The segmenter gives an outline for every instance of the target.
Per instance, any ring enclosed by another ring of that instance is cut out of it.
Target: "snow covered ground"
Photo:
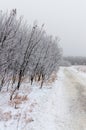
[[[57,80],[52,84],[49,86],[44,86],[43,89],[39,89],[39,87],[35,84],[31,87],[32,86],[27,86],[27,83],[24,83],[19,91],[15,93],[13,101],[9,101],[10,93],[11,92],[2,91],[0,94],[0,130],[86,130],[86,74],[82,72],[75,67],[63,67],[62,69],[61,67],[57,76]],[[23,91],[22,87],[26,88]]]

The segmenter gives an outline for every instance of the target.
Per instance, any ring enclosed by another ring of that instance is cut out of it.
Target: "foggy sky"
[[[37,20],[39,24],[40,25],[44,23],[45,25],[45,30],[46,30],[48,34],[50,34],[54,36],[59,36],[61,40],[60,43],[63,48],[64,55],[82,56],[86,56],[86,0],[6,0],[0,0],[0,9],[4,11],[8,10],[8,11],[16,7],[18,15],[23,15],[26,20],[27,20],[29,24],[31,24],[35,21],[33,20]]]

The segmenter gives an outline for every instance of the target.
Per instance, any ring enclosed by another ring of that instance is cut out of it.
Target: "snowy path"
[[[77,74],[79,73],[72,71],[74,70],[69,69],[65,68],[67,69],[64,69],[64,73],[66,78],[65,77],[64,85],[65,83],[64,87],[66,88],[67,93],[68,92],[67,96],[68,94],[69,106],[70,112],[70,116],[71,120],[72,128],[71,130],[86,130],[86,79],[85,79],[81,76]]]
[[[73,72],[66,68],[67,69],[63,69],[60,75],[62,76],[62,74],[64,78],[59,77],[59,81],[56,81],[54,88],[51,89],[43,92],[42,91],[43,95],[35,98],[39,99],[38,103],[39,105],[35,110],[33,116],[34,117],[35,117],[33,124],[31,126],[31,130],[86,130],[86,95],[85,96],[82,91],[83,91],[84,88],[85,95],[86,93],[86,89],[84,84],[83,86],[83,79],[77,75],[76,75],[77,73],[73,71]]]

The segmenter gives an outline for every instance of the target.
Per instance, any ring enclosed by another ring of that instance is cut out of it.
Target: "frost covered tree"
[[[48,80],[53,72],[57,72],[59,67],[60,62],[62,55],[62,50],[59,46],[58,42],[58,38],[53,38],[52,36],[48,36],[43,28],[44,25],[41,26],[41,29],[37,24],[33,24],[33,26],[29,26],[24,22],[23,21],[21,16],[18,20],[17,16],[17,13],[16,8],[9,13],[4,13],[0,12],[0,76],[1,86],[3,86],[4,82],[9,82],[6,80],[8,76],[9,78],[10,76],[9,80],[12,84],[12,87],[15,83],[16,81],[17,85],[15,88],[15,90],[20,88],[20,86],[22,82],[22,78],[26,76],[27,74],[30,79],[32,84],[35,79],[37,78],[38,81],[41,81],[41,88],[43,85],[44,81]],[[17,78],[17,82],[16,80]]]
[[[29,71],[31,75],[31,85],[32,83],[34,78],[37,77],[38,77],[38,81],[40,81],[41,78],[41,88],[42,86],[44,81],[49,79],[51,75],[53,72],[57,72],[59,67],[60,62],[62,55],[62,51],[60,47],[58,45],[58,39],[54,39],[50,36],[47,36],[46,32],[45,34],[42,38],[39,45],[34,53],[31,57],[31,61],[30,64],[31,68],[30,68],[31,70]]]
[[[67,56],[69,57],[64,57],[64,60],[70,62],[72,66],[73,65],[86,65],[86,57],[78,56],[73,57],[75,56]]]
[[[1,82],[1,86],[4,82],[4,79],[7,72],[8,74],[9,69],[11,69],[12,65],[13,54],[13,50],[15,45],[13,44],[16,44],[15,39],[16,41],[16,37],[18,30],[18,29],[20,25],[20,19],[18,22],[16,19],[16,10],[17,9],[13,10],[9,13],[11,14],[5,13],[4,14],[1,10],[0,15],[0,75],[2,79]]]

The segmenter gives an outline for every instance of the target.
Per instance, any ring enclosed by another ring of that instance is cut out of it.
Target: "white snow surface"
[[[42,89],[39,89],[39,86],[35,83],[34,82],[33,86],[27,85],[27,83],[23,83],[21,88],[15,95],[21,96],[16,100],[10,101],[9,96],[10,98],[10,91],[8,92],[7,93],[4,89],[0,94],[0,130],[86,130],[86,81],[86,76],[85,72],[83,77],[81,72],[77,71],[75,67],[61,67],[57,75],[57,78],[55,82],[48,86],[44,85]],[[16,108],[15,107],[15,103],[16,105],[17,103]],[[23,97],[26,96],[26,98]],[[20,102],[18,103],[15,102]]]

